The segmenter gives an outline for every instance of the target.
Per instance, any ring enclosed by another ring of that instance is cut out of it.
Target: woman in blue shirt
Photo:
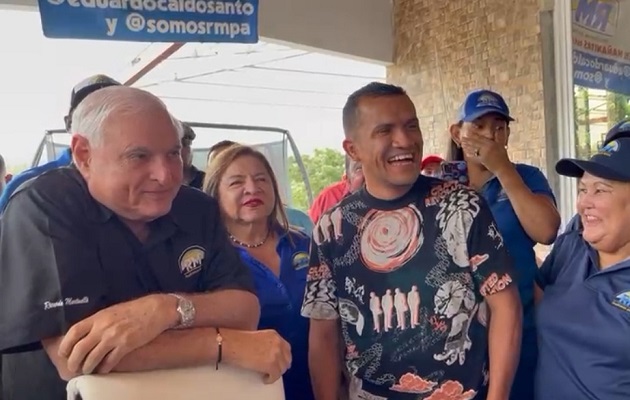
[[[510,133],[509,123],[513,120],[505,100],[497,93],[487,90],[476,90],[469,93],[460,109],[459,121],[450,128],[451,141],[449,161],[466,161],[469,184],[483,195],[491,209],[499,231],[509,252],[513,258],[518,275],[517,280],[524,312],[521,355],[511,394],[510,400],[532,400],[534,396],[534,377],[538,353],[536,337],[534,299],[534,283],[537,267],[534,246],[538,243],[551,245],[559,229],[560,219],[553,194],[546,178],[538,168],[524,164],[515,164],[510,161],[506,150]]]
[[[309,400],[314,399],[311,387],[308,366],[308,320],[300,315],[300,310],[305,288],[310,240],[306,234],[290,226],[281,201],[278,185],[270,164],[263,154],[247,146],[233,145],[214,156],[208,166],[204,188],[205,192],[219,201],[224,222],[234,246],[239,250],[242,259],[252,271],[261,308],[259,329],[274,329],[290,343],[292,351],[292,365],[283,377],[286,400]]]
[[[630,348],[628,340],[630,336],[630,206],[630,170],[627,163],[630,156],[630,138],[622,137],[606,143],[590,160],[562,159],[556,165],[556,171],[561,175],[578,178],[578,194],[576,206],[582,225],[582,231],[569,231],[558,238],[537,274],[537,285],[543,290],[537,312],[540,352],[536,383],[536,400],[568,399],[573,400],[625,400],[630,398]]]

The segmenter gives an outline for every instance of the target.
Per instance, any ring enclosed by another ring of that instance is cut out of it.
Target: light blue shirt
[[[72,161],[71,150],[67,149],[55,160],[45,164],[28,169],[13,177],[6,186],[0,197],[0,214],[4,211],[11,196],[23,183],[44,173],[50,170],[70,165]]]
[[[314,225],[309,216],[305,213],[297,209],[289,207],[285,207],[285,211],[290,225],[297,227],[310,237],[314,228]]]

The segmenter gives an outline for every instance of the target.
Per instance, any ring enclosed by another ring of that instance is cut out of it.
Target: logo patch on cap
[[[480,95],[477,101],[477,107],[488,106],[499,108],[500,108],[500,104],[499,99],[498,99],[494,96],[488,93],[483,93],[485,94]]]
[[[620,144],[617,140],[613,140],[602,147],[600,149],[597,153],[597,155],[604,155],[609,156],[616,152],[620,149],[621,145]]]

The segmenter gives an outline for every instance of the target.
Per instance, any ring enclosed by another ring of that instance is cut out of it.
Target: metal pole
[[[148,63],[141,69],[127,80],[123,85],[131,86],[138,81],[152,70],[162,62],[168,58],[184,46],[185,43],[174,43]]]

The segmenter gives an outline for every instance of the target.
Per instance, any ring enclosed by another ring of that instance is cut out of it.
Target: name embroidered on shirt
[[[85,296],[81,298],[66,298],[63,300],[52,301],[48,301],[44,302],[44,310],[47,310],[65,306],[79,305],[84,304],[89,304],[89,297]]]

